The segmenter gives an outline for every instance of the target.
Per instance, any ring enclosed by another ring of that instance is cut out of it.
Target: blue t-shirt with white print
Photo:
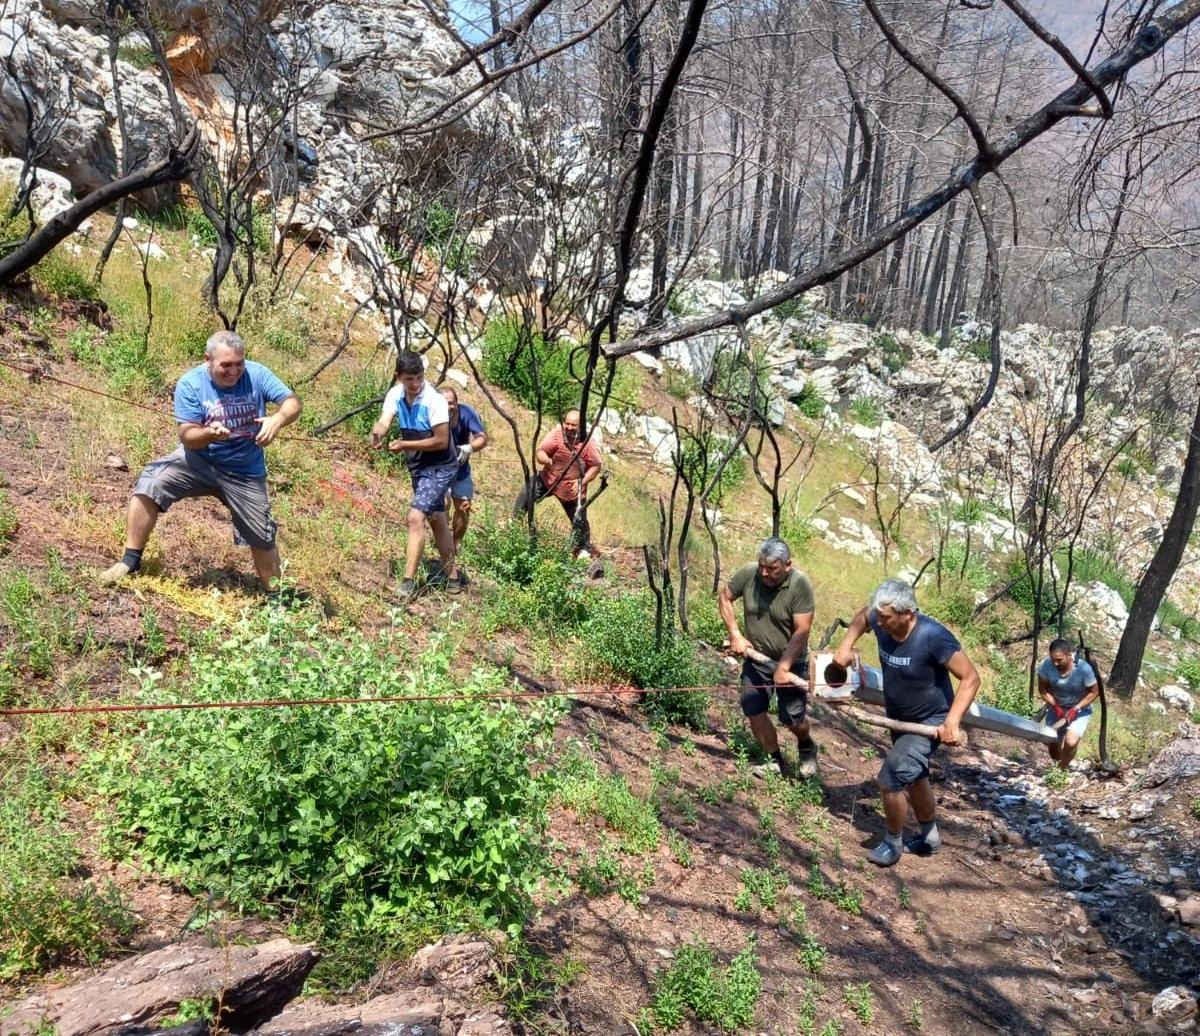
[[[174,412],[176,421],[204,426],[221,423],[231,431],[230,439],[215,442],[196,452],[216,466],[232,474],[254,477],[266,477],[265,451],[255,441],[261,426],[256,419],[266,416],[266,402],[280,403],[294,394],[274,373],[259,363],[247,361],[242,375],[236,384],[228,389],[219,387],[213,380],[206,363],[187,371],[177,382],[174,395]]]
[[[1092,686],[1098,684],[1094,669],[1085,661],[1078,661],[1066,676],[1060,675],[1048,656],[1043,660],[1038,670],[1039,678],[1046,681],[1058,705],[1065,709],[1074,708]],[[1090,705],[1086,711],[1090,713]]]
[[[940,623],[926,615],[918,613],[916,624],[904,641],[897,641],[880,626],[873,610],[869,614],[869,621],[877,639],[882,670],[886,714],[893,719],[937,725],[944,721],[953,700],[953,689],[946,663],[962,647],[954,635]]]

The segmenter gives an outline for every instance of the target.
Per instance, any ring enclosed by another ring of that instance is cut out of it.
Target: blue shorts
[[[878,775],[880,785],[890,791],[902,791],[929,775],[929,763],[940,744],[935,740],[916,734],[893,735],[893,744],[885,758]],[[932,725],[940,725],[942,719],[925,721]]]
[[[450,487],[450,496],[455,500],[472,500],[475,494],[471,471],[468,465],[462,474],[458,475]]]
[[[409,506],[429,516],[446,510],[446,495],[457,475],[459,467],[457,460],[453,463],[411,471],[413,483],[413,497]]]

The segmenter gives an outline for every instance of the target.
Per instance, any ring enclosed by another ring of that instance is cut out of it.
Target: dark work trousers
[[[578,500],[566,500],[557,497],[571,525],[570,545],[572,552],[590,548],[590,528],[586,514],[586,507],[580,507]],[[539,474],[531,477],[523,487],[514,506],[514,515],[523,515],[528,513],[531,495],[535,504],[546,498],[551,492]]]

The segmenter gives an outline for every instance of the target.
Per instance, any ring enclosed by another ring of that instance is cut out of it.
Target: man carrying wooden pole
[[[930,856],[942,844],[935,820],[936,802],[928,777],[930,759],[940,744],[957,744],[960,739],[960,725],[980,686],[979,674],[952,633],[935,620],[920,613],[912,588],[902,580],[886,579],[873,593],[869,604],[854,615],[834,658],[844,668],[852,665],[854,644],[870,628],[876,636],[883,675],[885,713],[892,719],[936,726],[937,740],[912,733],[892,734],[893,742],[878,775],[888,828],[884,840],[868,854],[868,859],[882,868],[896,864],[903,852]],[[920,827],[918,834],[906,841],[902,836],[910,802]],[[951,675],[958,680],[957,693],[952,689]]]

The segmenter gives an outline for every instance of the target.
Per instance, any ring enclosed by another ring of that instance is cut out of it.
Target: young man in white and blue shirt
[[[380,418],[372,428],[371,446],[381,448],[393,423],[401,436],[386,446],[391,452],[404,452],[413,484],[413,496],[407,515],[408,533],[405,576],[397,593],[401,601],[411,600],[417,594],[416,577],[424,553],[426,519],[432,530],[441,561],[441,570],[430,582],[456,594],[462,589],[455,558],[455,546],[446,511],[446,496],[459,471],[458,451],[451,440],[448,405],[442,394],[425,380],[423,359],[419,354],[405,349],[398,354],[395,367],[396,381],[385,397]]]

